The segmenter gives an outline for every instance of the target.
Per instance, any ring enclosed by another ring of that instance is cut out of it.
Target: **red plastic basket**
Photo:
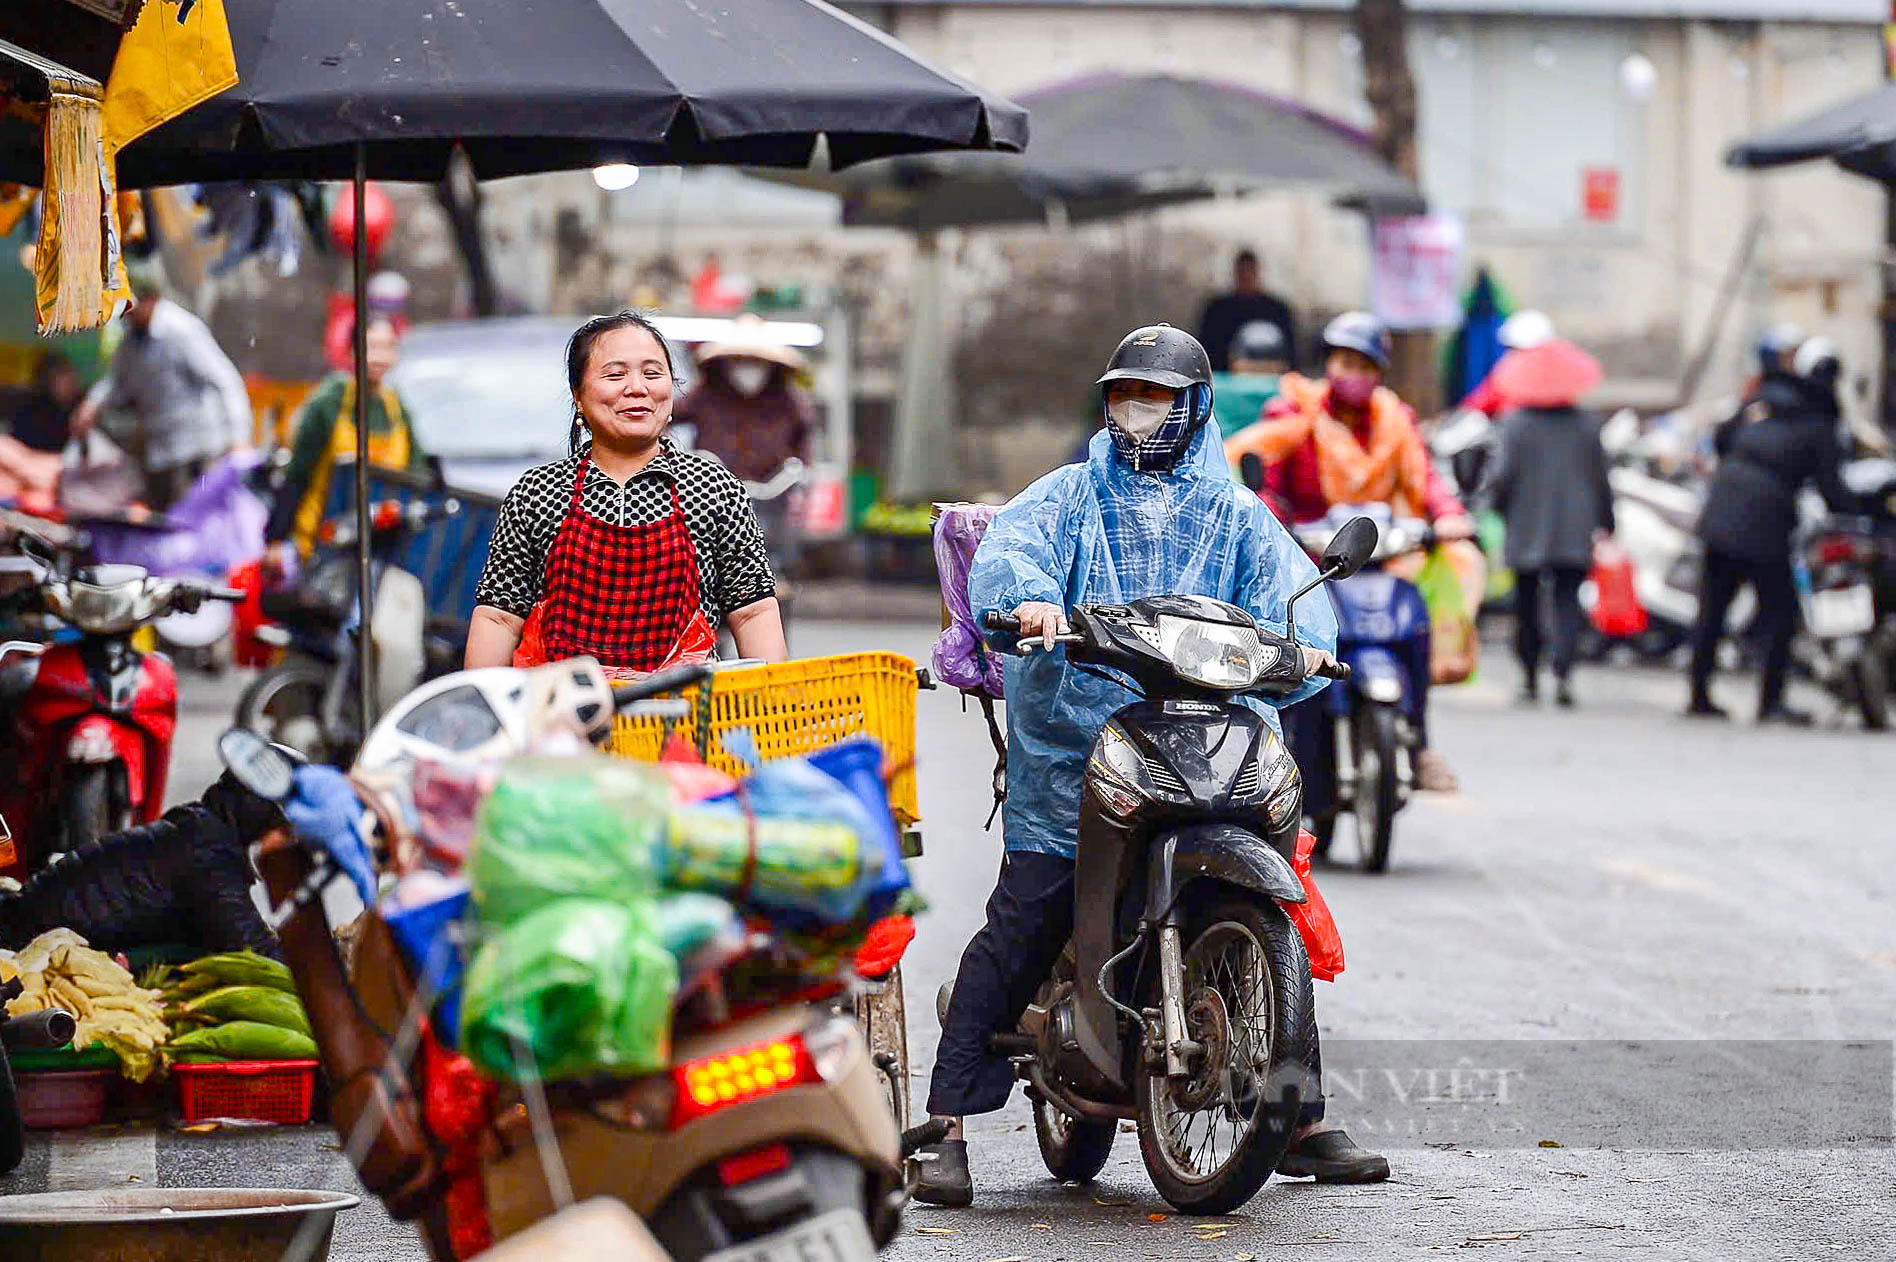
[[[316,1060],[257,1060],[177,1064],[171,1069],[179,1084],[181,1112],[185,1123],[191,1124],[216,1117],[301,1125],[311,1121],[316,1072],[319,1064]]]

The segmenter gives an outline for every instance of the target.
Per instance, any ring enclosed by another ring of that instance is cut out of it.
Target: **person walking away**
[[[291,454],[266,527],[266,566],[274,575],[288,572],[293,555],[307,557],[321,524],[336,462],[356,459],[355,378],[352,370],[332,373],[302,404],[292,426]],[[369,455],[371,468],[421,473],[427,469],[427,457],[414,434],[404,402],[386,378],[399,359],[400,335],[394,320],[372,315],[365,334],[367,348]]]
[[[1297,330],[1295,317],[1286,301],[1262,289],[1260,261],[1256,253],[1246,248],[1233,259],[1233,290],[1211,300],[1203,309],[1199,324],[1199,339],[1207,351],[1214,372],[1231,372],[1234,344],[1241,329],[1255,321],[1275,325],[1280,332],[1286,366],[1295,369],[1297,362]]]
[[[1471,670],[1472,629],[1486,585],[1486,562],[1474,539],[1476,525],[1431,462],[1410,408],[1382,381],[1390,362],[1391,340],[1382,322],[1366,312],[1339,315],[1324,330],[1326,377],[1314,381],[1292,372],[1280,379],[1281,396],[1266,408],[1264,418],[1228,439],[1225,454],[1235,468],[1246,454],[1257,454],[1265,467],[1264,498],[1282,522],[1297,524],[1321,520],[1333,505],[1388,504],[1397,517],[1425,518],[1434,529],[1437,549],[1457,577],[1463,601],[1460,611],[1469,642],[1457,651]],[[1421,746],[1414,763],[1418,788],[1449,793],[1457,788],[1456,778],[1444,758],[1428,744],[1427,701],[1430,683],[1451,677],[1446,668],[1438,673],[1430,660],[1432,637],[1405,666],[1414,710],[1408,715]],[[1413,579],[1425,560],[1421,556],[1397,559],[1385,568]],[[1437,657],[1453,646],[1434,644]]]
[[[242,377],[202,320],[162,295],[156,272],[143,264],[131,270],[133,298],[123,317],[129,327],[106,375],[72,417],[72,437],[84,437],[105,411],[128,407],[136,417],[142,443],[147,502],[161,512],[181,498],[212,461],[251,442],[252,418],[248,393]]]
[[[1574,706],[1571,677],[1583,615],[1577,593],[1589,570],[1595,546],[1614,530],[1613,500],[1599,418],[1577,404],[1602,378],[1598,363],[1581,348],[1557,339],[1507,353],[1487,380],[1499,394],[1517,405],[1501,419],[1497,458],[1483,491],[1507,525],[1505,559],[1516,575],[1516,649],[1523,672],[1522,698],[1536,701],[1544,635],[1543,597],[1548,603],[1552,632],[1552,667],[1559,706]]]
[[[590,655],[611,671],[643,673],[714,656],[719,624],[728,624],[739,655],[779,663],[788,655],[770,562],[751,502],[738,478],[714,458],[678,449],[666,432],[672,421],[675,378],[669,345],[650,321],[630,311],[590,319],[573,334],[565,363],[575,409],[567,458],[525,472],[502,503],[479,584],[465,655],[465,668],[532,664]]]
[[[76,367],[67,356],[57,350],[47,350],[39,356],[27,391],[10,419],[9,432],[14,439],[33,451],[54,454],[62,453],[72,438],[71,422],[86,393],[84,383]]]
[[[1786,372],[1781,351],[1764,363],[1758,395],[1718,429],[1713,440],[1719,458],[1697,528],[1705,550],[1698,619],[1693,637],[1688,716],[1723,719],[1729,714],[1712,700],[1710,684],[1729,608],[1740,587],[1749,582],[1757,596],[1757,615],[1765,647],[1757,721],[1807,726],[1811,716],[1786,704],[1784,695],[1797,610],[1790,541],[1798,523],[1797,498],[1805,484],[1814,484],[1832,511],[1848,511],[1850,498],[1839,476],[1841,411],[1836,388],[1842,365],[1833,345],[1823,338],[1810,338],[1798,347]]]
[[[1052,637],[1068,628],[1064,611],[1076,604],[1127,601],[1162,594],[1201,595],[1240,606],[1260,620],[1282,628],[1292,593],[1316,576],[1315,567],[1261,504],[1228,476],[1210,419],[1214,400],[1205,349],[1185,331],[1158,324],[1134,330],[1120,343],[1098,383],[1105,428],[1094,435],[1086,462],[1064,466],[1036,481],[997,513],[976,552],[968,581],[971,610],[1014,613],[1025,636],[1045,636],[1047,652],[1006,659],[1008,784],[1004,815],[1005,856],[984,925],[965,950],[947,1006],[927,1106],[932,1117],[953,1121],[949,1139],[930,1148],[915,1197],[931,1204],[966,1206],[974,1197],[961,1118],[1002,1109],[1013,1089],[1014,1066],[987,1046],[991,1033],[1013,1027],[1054,965],[1072,932],[1076,838],[1084,764],[1104,722],[1135,696],[1122,686],[1071,667]],[[1280,1172],[1333,1183],[1386,1180],[1389,1164],[1326,1121],[1321,1097],[1307,1103]],[[1337,627],[1329,602],[1313,600],[1300,609],[1299,633],[1314,664],[1331,660]],[[1286,706],[1321,689],[1324,681],[1313,678]]]

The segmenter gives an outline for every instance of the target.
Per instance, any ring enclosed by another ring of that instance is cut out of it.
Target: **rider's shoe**
[[[1759,711],[1756,722],[1761,725],[1775,724],[1793,727],[1804,728],[1813,726],[1815,718],[1808,712],[1795,709],[1780,703],[1769,708]]]
[[[1357,1146],[1341,1128],[1334,1127],[1305,1133],[1295,1138],[1279,1165],[1278,1174],[1290,1177],[1313,1177],[1319,1184],[1351,1184],[1380,1182],[1390,1178],[1390,1168],[1385,1157]]]
[[[1686,717],[1719,720],[1727,720],[1730,716],[1728,711],[1717,705],[1708,698],[1694,698],[1684,712]]]
[[[1426,792],[1454,793],[1459,791],[1459,781],[1443,757],[1434,749],[1423,749],[1415,755],[1416,789]]]
[[[958,1208],[972,1205],[973,1191],[965,1140],[946,1140],[923,1148],[919,1152],[919,1174],[912,1198],[927,1204]]]

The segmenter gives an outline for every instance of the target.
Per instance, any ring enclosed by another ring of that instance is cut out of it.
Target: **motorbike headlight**
[[[129,629],[136,624],[138,599],[143,589],[143,582],[98,586],[76,581],[68,584],[65,597],[54,611],[63,619],[82,631],[97,634],[110,634]]]
[[[1207,687],[1233,690],[1247,688],[1255,683],[1263,668],[1263,650],[1255,628],[1162,615],[1157,622],[1159,645],[1181,677]]]

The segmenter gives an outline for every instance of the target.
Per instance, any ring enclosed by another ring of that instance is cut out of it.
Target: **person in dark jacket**
[[[1502,421],[1496,464],[1485,489],[1492,506],[1506,518],[1506,561],[1516,574],[1516,648],[1523,672],[1522,697],[1529,702],[1538,700],[1538,674],[1543,648],[1543,592],[1551,608],[1552,664],[1558,705],[1573,706],[1570,678],[1584,614],[1578,599],[1579,586],[1587,576],[1596,539],[1614,530],[1613,501],[1598,417],[1570,403],[1564,406],[1522,408],[1507,414]]]
[[[1729,714],[1711,700],[1709,686],[1729,607],[1742,584],[1750,583],[1757,595],[1759,629],[1765,644],[1758,720],[1808,725],[1810,717],[1785,705],[1784,692],[1796,615],[1796,598],[1791,561],[1791,538],[1797,524],[1797,497],[1805,483],[1814,483],[1833,510],[1845,511],[1849,500],[1840,478],[1839,405],[1835,388],[1842,369],[1834,348],[1825,339],[1811,338],[1798,348],[1787,372],[1780,355],[1765,363],[1759,393],[1716,431],[1714,442],[1719,459],[1697,530],[1706,547],[1698,619],[1694,632],[1689,715],[1723,719]]]
[[[286,821],[276,804],[253,795],[226,772],[198,801],[173,808],[156,821],[117,832],[81,846],[30,878],[19,891],[0,895],[0,947],[18,949],[49,928],[71,928],[97,948],[108,952],[160,945],[181,946],[201,955],[248,948],[274,958],[280,954],[276,939],[253,902],[249,845]]]

